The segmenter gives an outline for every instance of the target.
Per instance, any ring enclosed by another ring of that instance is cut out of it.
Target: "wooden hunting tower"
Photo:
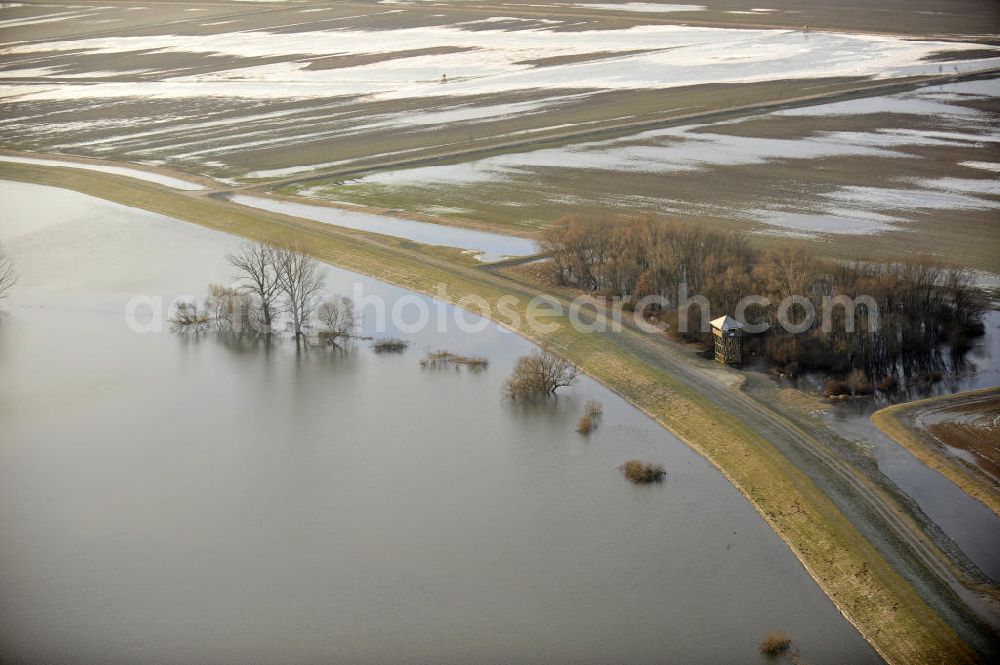
[[[726,314],[710,322],[714,339],[715,359],[722,364],[738,365],[741,363],[741,350],[744,327],[740,322]]]

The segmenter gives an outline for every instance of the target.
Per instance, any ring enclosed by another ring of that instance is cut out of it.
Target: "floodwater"
[[[28,84],[8,83],[0,88],[0,95],[16,103],[46,100],[175,99],[210,96],[261,99],[354,96],[383,100],[467,96],[528,90],[626,90],[848,76],[887,78],[945,72],[942,64],[925,60],[940,51],[970,51],[970,58],[947,62],[948,73],[990,69],[1000,63],[1000,58],[977,58],[978,43],[902,39],[898,37],[775,29],[736,29],[653,24],[616,29],[562,30],[564,19],[540,28],[537,19],[494,17],[479,20],[393,29],[370,29],[341,25],[325,30],[240,30],[234,25],[198,34],[127,34],[88,38],[15,43],[4,52],[17,60],[6,68],[9,77],[26,79]],[[152,51],[218,56],[219,62],[208,71],[179,74],[175,65],[152,62],[142,81],[47,84],[36,80],[69,72],[82,55],[113,55],[131,63],[130,56]],[[312,59],[332,55],[381,55],[388,43],[394,51],[449,48],[438,54],[386,59],[329,69],[309,67]],[[554,55],[586,55],[600,52],[616,56],[532,68],[529,61]],[[45,52],[47,69],[39,70],[34,55]],[[441,86],[441,73],[447,73],[447,85]]]
[[[535,241],[511,236],[437,224],[371,214],[347,211],[335,207],[304,204],[246,195],[232,195],[229,200],[242,205],[317,221],[338,226],[409,239],[419,243],[459,248],[476,253],[479,260],[489,262],[501,260],[507,257],[526,256],[539,251]]]
[[[501,401],[499,385],[530,343],[487,322],[480,332],[426,330],[405,335],[414,344],[401,355],[376,355],[362,342],[345,352],[296,345],[285,338],[266,346],[221,336],[131,332],[124,322],[124,304],[135,294],[164,297],[203,293],[206,283],[229,277],[223,254],[238,244],[231,236],[66,191],[26,184],[0,183],[0,235],[23,274],[0,330],[0,661],[14,663],[432,663],[766,663],[756,643],[771,628],[786,630],[809,663],[868,663],[880,661],[744,499],[704,460],[601,386],[586,379],[551,403],[528,409]],[[329,290],[349,294],[356,285],[390,303],[431,300],[330,267]],[[421,369],[417,360],[431,347],[490,357],[484,372]],[[631,457],[662,463],[669,471],[663,485],[640,487],[627,484],[614,467]],[[601,399],[605,414],[598,430],[585,439],[573,431],[586,399]],[[370,306],[364,319],[370,334],[378,319]]]
[[[871,413],[885,405],[872,400],[859,399],[835,405],[825,417],[826,422],[842,436],[861,442],[873,452],[880,470],[917,503],[919,507],[962,551],[982,572],[994,580],[1000,581],[1000,518],[983,504],[972,498],[946,477],[925,465],[908,451],[878,429],[870,420]],[[943,380],[907,397],[913,399],[961,392],[1000,385],[1000,311],[990,309],[984,317],[986,333],[964,357],[965,366],[960,372],[946,372]]]
[[[205,187],[196,183],[173,177],[147,171],[125,167],[96,164],[64,160],[20,157],[9,155],[0,155],[0,162],[5,162],[87,170],[103,172],[152,182],[176,189],[192,191],[205,189]]]
[[[318,181],[305,186],[301,193],[319,198],[330,197],[348,201],[371,200],[371,191],[403,197],[417,205],[435,203],[482,213],[484,194],[489,186],[489,202],[561,208],[572,206],[620,210],[623,203],[669,216],[704,213],[768,225],[760,231],[775,235],[807,238],[828,235],[871,235],[900,230],[927,215],[954,210],[961,218],[968,213],[988,213],[1000,209],[1000,184],[981,173],[998,168],[993,159],[1000,137],[995,114],[966,104],[1000,98],[1000,79],[930,86],[904,93],[789,109],[710,124],[688,125],[639,132],[629,136],[490,156],[458,164],[436,165],[370,173],[348,183]],[[763,178],[767,169],[793,164],[805,175],[781,176],[779,195],[764,195],[732,185],[742,178]],[[790,120],[814,119],[807,133],[787,137],[742,135],[737,132],[779,127]],[[847,179],[824,176],[826,161],[855,157],[866,165]],[[945,156],[934,157],[940,177],[913,177],[910,173],[925,173],[927,159],[914,152],[921,149],[942,151]],[[858,129],[830,129],[824,119],[855,118]],[[908,126],[923,116],[935,117],[938,130]],[[659,187],[649,184],[652,175],[663,179]],[[712,179],[720,180],[719,187],[705,187]],[[580,177],[566,179],[567,170]]]

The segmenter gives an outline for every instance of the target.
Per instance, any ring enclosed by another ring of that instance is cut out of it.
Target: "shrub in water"
[[[637,460],[631,460],[622,464],[620,468],[627,479],[636,484],[643,484],[656,482],[660,482],[666,474],[665,470],[661,465],[649,463],[644,463]]]
[[[784,652],[790,647],[792,640],[786,635],[779,631],[771,631],[764,637],[759,646],[760,652],[766,654],[776,654]]]

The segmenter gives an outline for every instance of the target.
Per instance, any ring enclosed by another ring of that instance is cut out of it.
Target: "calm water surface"
[[[491,262],[510,257],[531,255],[539,250],[534,240],[458,227],[344,210],[336,207],[298,203],[257,196],[233,195],[229,200],[242,205],[314,220],[329,224],[408,239],[419,243],[457,248],[475,252],[480,260]]]
[[[482,333],[430,332],[408,335],[414,344],[405,354],[377,356],[361,344],[343,354],[309,347],[300,353],[287,339],[266,347],[212,335],[133,334],[124,324],[123,305],[133,295],[202,295],[206,284],[231,276],[222,256],[238,243],[233,237],[77,194],[26,184],[0,183],[0,235],[24,274],[0,330],[0,661],[13,663],[229,664],[234,663],[765,663],[755,647],[763,632],[778,627],[794,637],[807,663],[871,663],[879,660],[743,498],[699,456],[602,387],[586,379],[551,404],[528,409],[500,401],[499,385],[529,343],[490,324]],[[485,372],[423,370],[417,362],[429,347],[489,356]],[[637,487],[626,483],[614,467],[630,457],[660,462],[670,471],[663,486]],[[393,302],[407,292],[331,267],[330,290],[349,294],[354,283]],[[604,402],[602,426],[586,440],[573,431],[585,399]]]

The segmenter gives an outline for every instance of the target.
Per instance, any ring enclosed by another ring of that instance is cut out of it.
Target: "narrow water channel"
[[[510,257],[531,255],[539,250],[534,240],[524,238],[439,224],[343,210],[336,207],[298,203],[257,196],[234,195],[229,197],[233,202],[247,206],[313,220],[333,225],[403,238],[425,244],[459,248],[476,254],[481,261],[491,262]]]

